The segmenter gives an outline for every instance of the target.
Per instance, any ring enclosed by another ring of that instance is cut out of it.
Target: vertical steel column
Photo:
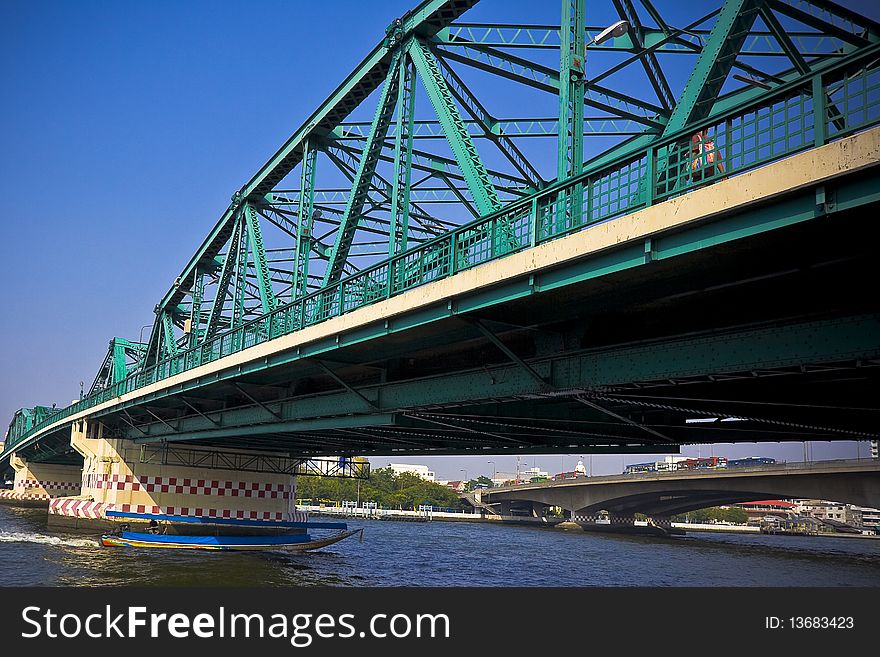
[[[315,176],[317,152],[312,139],[307,138],[303,146],[303,156],[301,174],[299,208],[297,239],[296,240],[295,262],[291,292],[291,302],[305,295],[307,290],[313,221],[314,203]]]
[[[244,312],[244,302],[248,264],[249,248],[247,231],[245,227],[244,212],[242,211],[238,217],[238,230],[239,238],[237,260],[237,269],[236,276],[232,328],[238,328],[242,323]]]
[[[197,266],[193,272],[192,303],[190,317],[190,330],[188,343],[190,348],[194,347],[199,343],[200,339],[201,309],[204,285],[204,276],[202,271]]]
[[[583,164],[585,18],[585,0],[562,0],[560,40],[559,126],[557,178],[560,182],[582,172]],[[582,186],[578,185],[566,195],[564,191],[559,193],[557,204],[557,230],[562,230],[580,222]]]
[[[172,357],[177,355],[177,345],[174,336],[173,323],[170,314],[166,311],[163,310],[161,314],[161,318],[163,338],[163,346],[165,353],[165,357]]]
[[[414,92],[415,72],[413,63],[407,54],[400,59],[397,107],[394,165],[394,175],[392,189],[390,227],[389,258],[407,249],[412,154],[414,125],[414,108],[415,96]]]

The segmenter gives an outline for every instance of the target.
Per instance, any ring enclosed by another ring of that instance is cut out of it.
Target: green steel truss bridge
[[[86,416],[145,448],[272,450],[296,455],[645,452],[675,451],[686,442],[868,440],[877,438],[880,333],[874,228],[880,201],[880,24],[830,0],[728,0],[683,23],[649,0],[609,0],[602,11],[625,24],[595,23],[582,0],[546,3],[546,24],[519,24],[503,1],[427,0],[391,24],[362,62],[238,191],[156,306],[152,333],[144,343],[115,338],[87,395],[67,408],[24,408],[13,417],[0,460],[17,451],[31,461],[61,462],[78,457],[70,448],[71,423]]]

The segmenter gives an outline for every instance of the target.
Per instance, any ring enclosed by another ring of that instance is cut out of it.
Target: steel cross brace
[[[538,373],[508,347],[479,319],[470,319],[469,321],[502,352],[535,380],[551,391],[560,391]],[[575,401],[616,419],[624,423],[646,432],[668,443],[673,443],[673,440],[651,428],[643,425],[580,396],[573,396]]]

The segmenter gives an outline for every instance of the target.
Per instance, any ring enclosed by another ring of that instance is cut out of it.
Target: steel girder
[[[301,297],[306,293],[309,273],[309,263],[312,246],[312,237],[314,222],[315,177],[317,157],[317,150],[312,140],[307,139],[303,144],[304,154],[301,171],[298,225],[296,240],[295,265],[293,269],[294,275],[291,290],[291,301]]]
[[[439,119],[458,164],[461,169],[475,205],[480,215],[486,215],[500,208],[501,204],[493,184],[468,131],[464,126],[452,93],[436,59],[427,44],[417,38],[412,40],[408,52],[417,69],[433,108]]]
[[[442,407],[476,406],[483,400],[591,399],[603,397],[602,388],[637,381],[646,382],[739,372],[769,371],[814,362],[818,363],[846,359],[877,359],[880,355],[880,316],[869,315],[789,324],[783,327],[752,329],[660,341],[652,344],[622,346],[529,359],[528,370],[518,363],[502,364],[430,378],[363,386],[353,395],[349,387],[316,396],[263,402],[276,417],[269,416],[262,407],[252,406],[213,412],[222,429],[200,415],[177,418],[172,425],[156,421],[129,431],[127,436],[140,442],[153,442],[215,438],[273,433],[301,432],[348,427],[404,425],[395,414],[418,416],[439,412]],[[633,442],[663,443],[629,428],[615,437],[628,437]],[[772,424],[772,415],[764,411],[755,418]],[[623,429],[627,426],[600,415],[599,419]]]
[[[104,360],[89,389],[88,394],[91,394],[108,386],[123,380],[137,368],[146,351],[147,344],[129,341],[123,338],[115,337],[110,342],[108,350]]]
[[[391,195],[391,214],[388,256],[392,257],[398,253],[406,250],[409,228],[411,177],[415,112],[415,72],[411,61],[404,56],[399,63],[396,129],[394,149],[394,171]]]
[[[693,122],[697,122],[707,117],[711,111],[720,90],[726,79],[759,12],[759,0],[727,0],[723,6],[707,42],[675,107],[671,114],[663,132],[664,137],[677,132]]]
[[[400,77],[399,63],[401,54],[398,50],[393,56],[377,107],[369,135],[353,183],[352,192],[340,225],[336,241],[330,254],[324,280],[324,285],[337,282],[342,275],[343,269],[372,181],[387,131],[391,121],[396,99],[396,92]]]

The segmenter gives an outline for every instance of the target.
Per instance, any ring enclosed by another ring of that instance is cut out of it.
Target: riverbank
[[[518,516],[506,516],[468,512],[436,511],[427,507],[421,510],[375,509],[297,505],[297,510],[309,512],[309,516],[343,518],[353,520],[389,520],[427,522],[431,521],[493,523],[554,527],[565,521],[561,518]],[[760,527],[745,525],[730,525],[718,523],[689,523],[671,522],[672,528],[692,532],[709,532],[725,534],[738,534],[761,535]],[[819,533],[811,536],[834,538],[879,539],[879,535],[872,535],[841,533]],[[634,521],[634,527],[647,527],[647,521]],[[794,536],[805,536],[798,534],[790,534]]]

